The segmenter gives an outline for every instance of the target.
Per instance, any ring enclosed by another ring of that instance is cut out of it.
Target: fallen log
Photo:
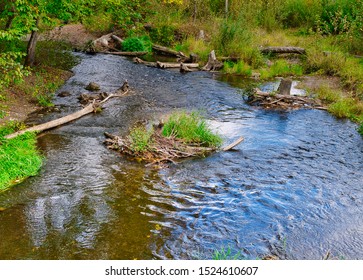
[[[263,92],[258,89],[254,89],[254,91],[248,95],[248,99],[247,102],[252,105],[256,104],[262,106],[266,108],[291,109],[297,109],[302,107],[306,108],[310,108],[322,110],[327,110],[327,108],[321,105],[320,101],[309,97],[303,96],[286,95],[267,92]]]
[[[158,52],[168,55],[179,57],[187,58],[187,56],[183,53],[179,51],[176,51],[166,47],[154,44],[152,45],[152,49]]]
[[[113,52],[107,51],[99,51],[99,53],[109,54],[123,56],[134,56],[134,57],[146,55],[149,52],[127,52],[121,51],[123,52],[118,51]]]
[[[155,62],[148,62],[141,59],[137,57],[136,57],[132,60],[137,64],[143,64],[150,67],[157,67],[157,63]]]
[[[8,135],[3,138],[7,139],[11,139],[23,134],[27,132],[40,132],[51,129],[78,119],[86,115],[96,111],[106,102],[111,98],[117,97],[121,97],[125,96],[128,92],[128,85],[127,80],[121,88],[114,93],[109,95],[101,101],[94,101],[82,109],[69,115],[60,118],[55,120],[50,121],[46,123],[38,125],[22,130],[16,132]],[[126,89],[125,91],[122,89]]]
[[[306,54],[306,52],[304,48],[296,47],[291,47],[287,46],[289,47],[270,47],[260,48],[260,51],[264,54],[274,53],[277,54],[285,54],[289,53],[300,54]]]
[[[193,72],[193,70],[187,67],[184,63],[180,63],[180,72],[182,73],[186,73]]]
[[[157,61],[156,64],[157,67],[162,69],[171,68],[179,68],[181,67],[181,63],[177,63],[161,62]],[[197,63],[184,63],[183,65],[190,68],[199,68],[199,64]]]
[[[119,37],[115,35],[111,35],[111,37],[114,41],[118,42],[120,46],[121,46],[124,41],[124,40]]]
[[[212,50],[209,55],[208,61],[206,65],[201,69],[204,71],[217,71],[223,68],[223,63],[217,60],[216,55],[214,50]]]

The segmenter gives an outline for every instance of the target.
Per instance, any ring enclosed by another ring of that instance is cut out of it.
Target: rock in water
[[[100,85],[94,82],[90,82],[85,89],[91,91],[96,91],[100,90]]]

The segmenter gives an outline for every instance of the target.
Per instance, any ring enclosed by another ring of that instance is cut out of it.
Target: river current
[[[211,259],[214,251],[229,248],[233,255],[238,253],[245,258],[251,259],[275,256],[281,259],[320,259],[329,252],[334,258],[363,259],[363,141],[356,131],[356,125],[344,120],[338,120],[325,112],[316,110],[268,111],[246,105],[240,89],[220,80],[214,73],[198,72],[185,74],[137,65],[125,58],[107,55],[81,56],[82,62],[74,68],[74,75],[59,91],[69,91],[72,96],[54,99],[58,112],[38,116],[28,122],[44,122],[81,109],[77,99],[89,82],[100,83],[102,91],[113,92],[127,79],[134,93],[128,97],[111,99],[100,114],[90,115],[39,136],[39,147],[46,158],[40,174],[0,194],[0,207],[6,209],[0,212],[0,259]],[[104,132],[125,135],[134,122],[156,120],[175,110],[199,110],[209,121],[212,128],[219,132],[227,144],[242,135],[246,140],[232,151],[216,153],[206,158],[188,159],[161,169],[130,161],[103,146]]]

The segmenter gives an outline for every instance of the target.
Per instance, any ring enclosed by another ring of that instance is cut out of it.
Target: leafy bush
[[[138,52],[150,51],[151,47],[151,43],[148,37],[144,36],[145,37],[132,37],[128,38],[122,43],[122,47],[123,51]]]
[[[161,27],[153,28],[151,30],[149,34],[150,34],[151,39],[155,42],[159,43],[166,46],[171,46],[174,44],[175,38],[175,29],[173,26],[169,25],[162,25]]]

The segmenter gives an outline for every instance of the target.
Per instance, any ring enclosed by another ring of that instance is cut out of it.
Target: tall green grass
[[[14,184],[30,176],[33,176],[37,174],[42,164],[42,158],[36,147],[36,135],[33,133],[28,133],[9,140],[4,139],[4,136],[14,131],[19,126],[12,122],[10,125],[0,128],[0,191],[4,190]]]
[[[162,135],[166,137],[175,137],[181,139],[187,143],[191,143],[211,147],[219,147],[222,143],[222,138],[218,135],[212,132],[205,120],[198,113],[194,112],[188,114],[185,112],[179,112],[171,115],[168,120],[163,126]]]

